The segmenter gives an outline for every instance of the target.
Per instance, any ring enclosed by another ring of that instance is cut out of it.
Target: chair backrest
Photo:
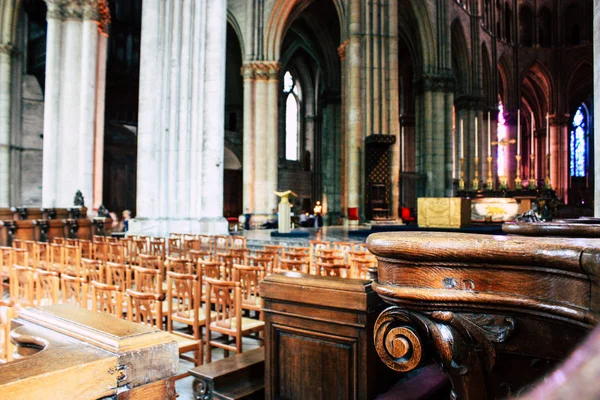
[[[64,262],[64,244],[51,243],[49,251],[50,251],[50,264],[48,269],[61,273],[63,268]]]
[[[265,276],[265,271],[263,267],[234,264],[234,281],[239,282],[240,284],[242,303],[256,306],[257,304],[256,300],[260,298],[259,291],[259,283]]]
[[[281,245],[264,245],[263,249],[265,252],[276,253],[279,257],[282,256],[285,249],[285,246]]]
[[[280,271],[294,271],[304,273],[308,273],[310,265],[309,258],[307,257],[303,259],[297,259],[281,258],[279,259],[278,268],[275,272]]]
[[[220,327],[230,329],[235,329],[232,323],[232,319],[235,318],[237,324],[241,326],[241,291],[239,282],[218,280],[210,278],[205,278],[207,290],[207,316],[211,309],[211,304],[213,305],[214,311],[213,321]]]
[[[263,268],[266,274],[271,274],[275,268],[275,263],[277,256],[273,253],[265,253],[261,256],[247,256],[246,261],[246,265],[252,266],[259,267]]]
[[[40,269],[47,269],[49,265],[50,261],[50,245],[45,242],[37,242],[36,245],[35,251],[33,255],[34,259],[34,267]]]
[[[78,246],[66,245],[64,247],[64,262],[62,272],[65,272],[70,275],[77,276],[83,276],[81,269],[81,250]]]
[[[101,235],[93,235],[92,240],[94,242],[104,242],[106,241],[106,237]]]
[[[15,239],[12,240],[12,245],[13,249],[24,249],[25,246],[24,241],[24,240],[15,238]]]
[[[197,267],[197,274],[205,277],[209,277],[215,279],[221,279],[223,273],[222,270],[222,263],[215,261],[210,261],[198,260]]]
[[[27,250],[23,248],[13,248],[13,264],[16,264],[24,266],[33,266],[32,260]]]
[[[133,243],[131,256],[135,259],[136,259],[139,254],[148,254],[149,252],[149,244],[147,239],[145,238],[138,237],[132,239]],[[131,261],[135,263],[137,260],[133,260]]]
[[[121,243],[117,242],[118,243],[107,243],[108,247],[107,248],[107,262],[119,263],[123,264],[125,261],[125,245]]]
[[[209,235],[197,235],[197,238],[200,242],[200,250],[203,251],[212,253],[214,249],[214,244],[213,237]]]
[[[230,247],[230,236],[223,236],[215,235],[213,238],[214,243],[213,254],[221,253],[225,253],[229,251]]]
[[[181,274],[193,274],[193,264],[190,259],[183,258],[171,257],[167,257],[166,262],[166,271],[170,271],[175,272]]]
[[[164,259],[166,255],[166,250],[164,238],[155,238],[149,242],[149,247],[148,254],[149,254],[160,257],[162,259]]]
[[[134,274],[134,281],[135,291],[149,293],[154,293],[158,295],[163,295],[162,283],[163,281],[163,275],[160,270],[152,268],[132,267]]]
[[[183,240],[180,235],[175,237],[169,237],[168,240],[168,255],[172,257],[180,257],[182,256],[184,252],[183,245]]]
[[[129,289],[126,291],[128,304],[127,311],[127,316],[129,321],[135,322],[154,327],[161,327],[162,323],[162,304],[161,297],[155,293],[141,292]]]
[[[24,307],[34,306],[34,299],[35,295],[34,290],[34,270],[32,267],[14,264],[11,271],[10,288],[10,298],[12,303],[19,306]]]
[[[230,252],[233,265],[234,264],[242,264],[242,265],[246,263],[246,259],[248,252],[246,248],[231,248]]]
[[[58,304],[60,297],[60,280],[58,272],[54,271],[47,271],[38,269],[35,274],[35,294],[36,306],[42,306],[54,304]]]
[[[342,263],[318,262],[316,263],[317,271],[317,275],[329,276],[344,277],[348,277],[348,273],[349,265]]]
[[[65,244],[66,241],[65,238],[61,237],[55,237],[51,239],[51,243],[54,244],[58,244],[62,245]]]
[[[13,263],[13,251],[12,247],[6,247],[2,246],[0,249],[0,285],[3,285],[4,277],[8,278],[10,280],[11,276],[11,272]],[[0,295],[3,295],[3,287],[1,286],[2,291],[0,291]]]
[[[92,302],[92,311],[104,313],[114,316],[118,318],[123,318],[123,294],[118,286],[109,285],[92,280],[91,282]]]
[[[73,276],[63,273],[60,278],[61,280],[61,286],[62,302],[65,303],[76,305],[87,308],[88,288],[85,278]]]
[[[121,264],[117,263],[107,262],[104,269],[105,276],[105,280],[106,284],[115,286],[119,287],[120,291],[124,292],[128,289],[132,289],[131,280],[131,272],[125,264]]]
[[[164,266],[163,261],[160,256],[145,254],[138,254],[138,266],[142,268],[155,269],[160,271],[164,277]]]
[[[81,268],[84,272],[84,276],[87,278],[87,282],[96,281],[101,283],[105,283],[105,277],[104,266],[101,261],[85,258],[81,258]]]
[[[192,258],[190,256],[190,251],[200,251],[201,249],[201,243],[200,239],[194,237],[192,238],[185,238],[184,241],[184,257],[188,258]]]
[[[230,249],[246,249],[246,239],[248,239],[244,236],[231,236],[230,239]]]
[[[198,324],[200,302],[201,296],[201,287],[198,276],[187,274],[183,274],[170,271],[167,274],[167,284],[168,318],[175,314],[180,317],[184,318],[191,319],[195,322],[193,326]]]

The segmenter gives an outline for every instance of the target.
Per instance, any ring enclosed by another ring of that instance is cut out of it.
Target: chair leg
[[[241,353],[242,353],[242,347],[243,345],[242,340],[242,336],[239,334],[237,334],[236,337],[236,349],[238,354]]]

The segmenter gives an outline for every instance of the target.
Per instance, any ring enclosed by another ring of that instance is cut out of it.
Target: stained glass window
[[[499,103],[498,110],[497,139],[498,143],[503,143],[507,138],[507,131],[506,120],[504,116],[504,107],[501,101]],[[506,177],[506,158],[507,146],[503,145],[497,145],[497,160],[498,176],[502,177]]]
[[[298,121],[300,108],[297,85],[290,72],[288,71],[284,74],[283,85],[284,91],[287,95],[286,99],[285,114],[285,130],[286,134],[285,147],[286,160],[299,161],[299,125]]]
[[[587,137],[587,119],[586,110],[582,104],[577,110],[573,118],[570,136],[570,175],[573,177],[583,177],[586,175]]]

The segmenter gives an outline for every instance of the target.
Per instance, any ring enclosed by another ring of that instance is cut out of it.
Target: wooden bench
[[[196,367],[190,370],[190,374],[194,377],[193,386],[194,395],[199,399],[255,399],[264,399],[265,353],[263,346],[262,347]]]
[[[391,368],[405,373],[433,360],[443,367],[452,383],[453,397],[460,399],[506,398],[517,395],[531,387],[534,382],[547,374],[572,351],[599,321],[600,295],[598,288],[600,273],[600,244],[595,240],[508,236],[490,236],[462,234],[413,232],[408,233],[382,233],[371,235],[367,241],[368,249],[378,257],[378,279],[373,288],[391,306],[378,316],[374,329],[375,342],[379,356]]]

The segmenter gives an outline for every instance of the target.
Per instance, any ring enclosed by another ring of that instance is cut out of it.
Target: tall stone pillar
[[[362,130],[361,95],[361,16],[359,0],[351,0],[349,11],[349,41],[345,51],[346,55],[345,65],[348,78],[346,82],[348,89],[345,94],[347,99],[345,114],[346,119],[345,168],[345,193],[348,217],[360,216],[360,200],[361,158],[364,135]],[[358,224],[358,220],[350,220],[349,224]]]
[[[600,92],[600,0],[594,0],[593,5],[594,9],[593,16],[593,36],[594,58],[594,97],[596,100],[594,103],[594,115],[600,115]],[[594,214],[596,217],[600,217],[600,173],[595,172],[594,177]],[[600,153],[600,124],[594,124],[594,154],[599,155]],[[600,171],[600,157],[596,156],[594,160],[594,171]]]
[[[140,84],[140,98],[138,135],[137,218],[130,223],[130,232],[163,235],[173,232],[215,233],[227,231],[227,222],[222,216],[223,204],[224,123],[226,6],[224,2],[202,2],[190,0],[143,0]]]
[[[12,59],[15,53],[15,50],[12,44],[4,42],[5,38],[0,38],[0,207],[6,207],[10,206],[10,151],[11,139],[10,135],[12,122],[11,115],[11,95],[12,87],[11,83],[12,69]],[[13,14],[8,12],[9,15]]]
[[[252,213],[252,226],[262,225],[277,208],[277,199],[273,191],[278,189],[278,106],[280,63],[273,61],[252,61],[244,64],[241,69],[244,85],[244,138],[243,192],[244,213]]]
[[[99,87],[99,70],[105,70],[106,57],[101,55],[100,31],[106,33],[110,14],[105,0],[45,0],[48,6],[47,21],[48,19],[46,62],[46,80],[44,118],[43,193],[43,207],[69,207],[73,205],[73,198],[76,191],[80,189],[88,205],[93,204],[97,205],[102,201],[94,201],[95,163],[102,163],[102,159],[98,159],[95,149],[98,135],[103,138],[103,120],[104,88]]]

